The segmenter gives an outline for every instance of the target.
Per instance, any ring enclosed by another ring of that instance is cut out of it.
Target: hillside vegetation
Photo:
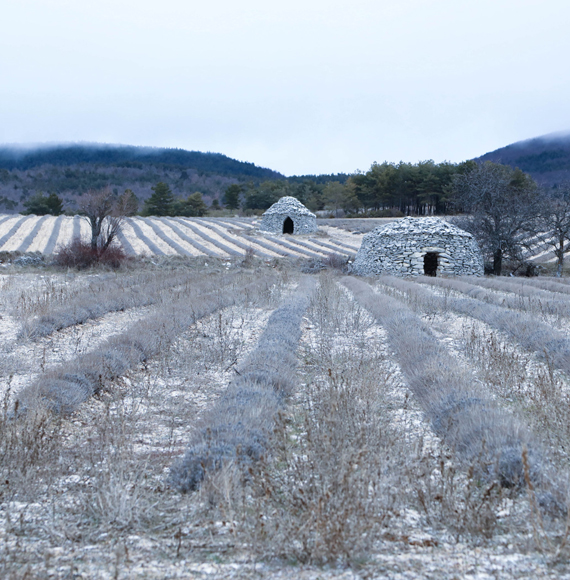
[[[538,182],[545,185],[556,185],[566,181],[570,181],[570,133],[547,135],[514,143],[483,155],[475,160],[479,162],[490,161],[517,167],[529,174]]]
[[[285,179],[282,175],[275,171],[232,159],[222,154],[159,148],[106,145],[56,145],[51,147],[31,148],[0,147],[0,207],[4,206],[8,210],[21,210],[23,202],[38,192],[56,193],[65,200],[67,206],[73,207],[75,198],[91,189],[98,189],[109,186],[121,193],[126,189],[131,189],[141,201],[151,196],[151,187],[160,181],[167,183],[178,197],[185,197],[197,191],[201,192],[208,201],[220,197],[229,185],[240,182]]]

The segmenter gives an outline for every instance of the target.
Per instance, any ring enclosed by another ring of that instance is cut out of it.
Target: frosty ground
[[[570,361],[567,286],[554,280],[518,282],[496,281],[489,288],[480,280],[460,279],[464,286],[449,281],[346,278],[343,259],[154,256],[117,271],[57,271],[49,266],[5,266],[0,277],[1,387],[4,401],[0,429],[0,572],[6,578],[569,578],[566,510],[570,414],[566,360]],[[214,442],[204,460],[204,476],[193,490],[183,492],[171,472],[190,451],[207,441]],[[502,486],[490,448],[505,441],[527,453],[529,466],[520,462],[520,481]],[[235,421],[217,410],[240,409],[240,400],[228,396],[245,378],[251,408],[236,444]],[[279,335],[281,309],[303,300],[298,343],[294,330]],[[443,430],[437,411],[449,394],[437,380],[452,368],[453,393],[468,393],[444,408],[453,421]],[[294,358],[271,359],[281,340],[294,351]],[[271,375],[271,369],[288,365],[286,388]],[[409,366],[428,344],[434,359]],[[465,451],[465,432],[477,452]],[[262,337],[270,326],[274,331],[269,342]]]

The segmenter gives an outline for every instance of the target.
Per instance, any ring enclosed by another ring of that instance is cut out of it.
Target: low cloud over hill
[[[570,181],[570,132],[556,133],[518,142],[485,154],[475,160],[479,162],[488,161],[506,164],[518,168],[532,175],[538,182],[549,185],[554,185],[566,181]]]

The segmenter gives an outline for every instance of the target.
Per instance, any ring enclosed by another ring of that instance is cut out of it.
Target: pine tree
[[[226,190],[223,198],[223,202],[228,209],[238,209],[240,204],[240,195],[243,191],[241,185],[234,184],[229,186]]]
[[[167,216],[172,215],[175,198],[167,183],[162,182],[158,182],[152,189],[154,192],[149,199],[145,200],[143,215],[148,216]]]

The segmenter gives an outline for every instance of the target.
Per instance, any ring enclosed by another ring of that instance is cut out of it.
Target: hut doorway
[[[294,232],[294,224],[293,220],[289,217],[288,217],[284,220],[283,225],[283,234],[293,234]]]
[[[438,261],[438,254],[434,252],[427,252],[424,257],[424,274],[427,276],[431,276],[435,277],[437,275]]]

